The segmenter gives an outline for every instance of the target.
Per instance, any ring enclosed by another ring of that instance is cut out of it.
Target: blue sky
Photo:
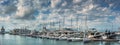
[[[73,22],[72,23],[72,28],[77,28],[79,25],[79,28],[84,29],[85,27],[85,16],[87,15],[88,19],[87,17],[88,22],[87,24],[89,28],[96,28],[101,31],[105,31],[103,30],[108,29],[110,30],[112,31],[116,30],[120,27],[120,15],[119,17],[120,13],[120,1],[118,0],[0,0],[0,27],[3,26],[8,30],[8,31],[13,29],[16,28],[24,28],[24,27],[28,28],[32,30],[37,29],[35,30],[40,30],[42,27],[42,25],[46,25],[47,28],[58,28],[59,24],[58,26],[59,23],[59,21],[62,27],[60,28],[69,27],[71,27],[70,25],[71,25],[70,19],[71,20],[72,18]],[[78,22],[80,23],[76,24],[76,18],[77,18],[78,16]],[[63,22],[64,16],[65,18],[65,25]],[[113,24],[113,25],[114,30],[113,30],[110,29],[113,29],[112,28],[112,22]],[[62,26],[64,24],[65,26]],[[54,26],[53,24],[54,22]]]

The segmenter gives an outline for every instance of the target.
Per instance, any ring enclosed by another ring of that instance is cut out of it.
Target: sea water
[[[93,41],[86,43],[81,42],[83,41],[75,42],[71,42],[63,40],[54,40],[48,39],[34,38],[25,36],[13,35],[6,34],[4,35],[0,35],[0,45],[120,45],[120,42],[111,42],[97,41]]]

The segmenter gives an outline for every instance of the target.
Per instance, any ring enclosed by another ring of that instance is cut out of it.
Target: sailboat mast
[[[71,29],[72,27],[72,17],[71,19]]]
[[[85,15],[85,25],[86,29],[84,31],[84,39],[86,36],[86,31],[88,31],[87,20],[87,15]]]
[[[113,21],[112,23],[112,31],[113,29]]]
[[[58,23],[59,23],[59,31],[61,27],[60,23],[60,19]]]
[[[50,25],[50,30],[52,28],[51,25],[51,19],[49,23]]]
[[[52,28],[56,30],[56,28],[55,21],[53,19]]]
[[[77,30],[79,30],[78,27],[79,26],[78,21],[78,17],[77,15],[76,22]]]
[[[65,16],[63,16],[63,29],[65,26]]]
[[[87,20],[88,22],[87,18],[88,18],[86,14],[85,24],[86,28],[86,31],[88,31],[88,27]]]

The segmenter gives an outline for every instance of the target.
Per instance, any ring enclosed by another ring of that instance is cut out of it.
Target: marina
[[[120,45],[120,0],[0,0],[0,45]]]
[[[71,42],[77,42],[84,41],[82,42],[86,41],[90,41],[88,42],[93,41],[113,41],[117,42],[115,41],[119,42],[120,40],[119,38],[115,38],[120,35],[115,33],[117,32],[111,32],[106,30],[106,32],[99,32],[95,30],[87,31],[86,35],[85,33],[80,31],[81,32],[70,30],[72,29],[66,29],[51,31],[49,31],[45,29],[44,28],[42,32],[37,31],[33,31],[26,29],[15,29],[11,31],[7,34],[14,35],[16,35],[28,37],[36,38],[47,39],[57,40],[60,41],[58,40],[71,41],[69,42],[73,41]],[[85,34],[87,38],[84,38],[84,36]],[[3,30],[3,27],[2,28]]]

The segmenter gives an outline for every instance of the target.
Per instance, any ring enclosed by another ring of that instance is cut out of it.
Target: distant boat
[[[60,37],[59,40],[67,40],[67,37]]]
[[[67,41],[80,41],[84,38],[78,38],[72,37],[74,38],[70,37],[72,38],[67,38]]]
[[[3,26],[2,27],[0,31],[0,34],[5,34],[5,30]]]
[[[91,40],[88,38],[83,38],[83,42],[86,43],[90,42]]]

